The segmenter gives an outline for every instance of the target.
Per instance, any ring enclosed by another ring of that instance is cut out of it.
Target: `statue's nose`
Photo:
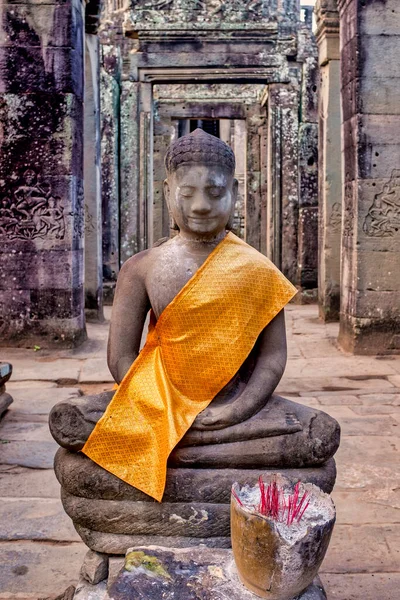
[[[196,213],[197,214],[207,214],[210,212],[211,208],[210,204],[207,198],[200,194],[196,195],[196,196],[193,201],[192,208],[192,212]]]

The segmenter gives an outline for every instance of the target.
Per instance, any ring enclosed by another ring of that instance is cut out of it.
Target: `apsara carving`
[[[384,184],[381,192],[375,195],[373,202],[368,211],[363,224],[363,230],[365,234],[371,237],[393,237],[400,229],[400,169],[394,169],[392,173],[390,180]]]
[[[50,184],[45,181],[39,180],[34,170],[28,169],[24,173],[22,182],[14,191],[1,199],[0,204],[0,235],[5,236],[10,239],[32,240],[38,238],[54,237],[58,239],[63,239],[65,234],[65,227],[64,210],[60,197],[53,195]]]

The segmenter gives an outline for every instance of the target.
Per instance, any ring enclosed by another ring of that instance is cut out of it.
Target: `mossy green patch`
[[[161,562],[154,556],[148,555],[141,551],[132,551],[127,554],[125,558],[125,562],[124,566],[125,570],[131,572],[135,568],[142,567],[147,570],[151,573],[158,576],[171,580],[172,579],[170,575],[163,566]]]

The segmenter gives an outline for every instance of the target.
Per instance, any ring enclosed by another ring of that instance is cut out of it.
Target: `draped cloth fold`
[[[266,257],[229,232],[194,275],[162,313],[157,322],[152,314],[146,343],[118,388],[106,411],[91,434],[82,451],[95,462],[121,479],[161,502],[165,486],[168,456],[189,428],[197,416],[235,375],[251,351],[260,333],[296,293],[296,289]]]

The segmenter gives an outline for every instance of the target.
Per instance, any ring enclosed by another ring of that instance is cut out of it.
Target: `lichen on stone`
[[[153,575],[161,577],[169,580],[173,579],[163,566],[157,557],[145,554],[143,551],[132,551],[127,554],[125,560],[124,569],[131,572],[135,569],[141,568]]]

